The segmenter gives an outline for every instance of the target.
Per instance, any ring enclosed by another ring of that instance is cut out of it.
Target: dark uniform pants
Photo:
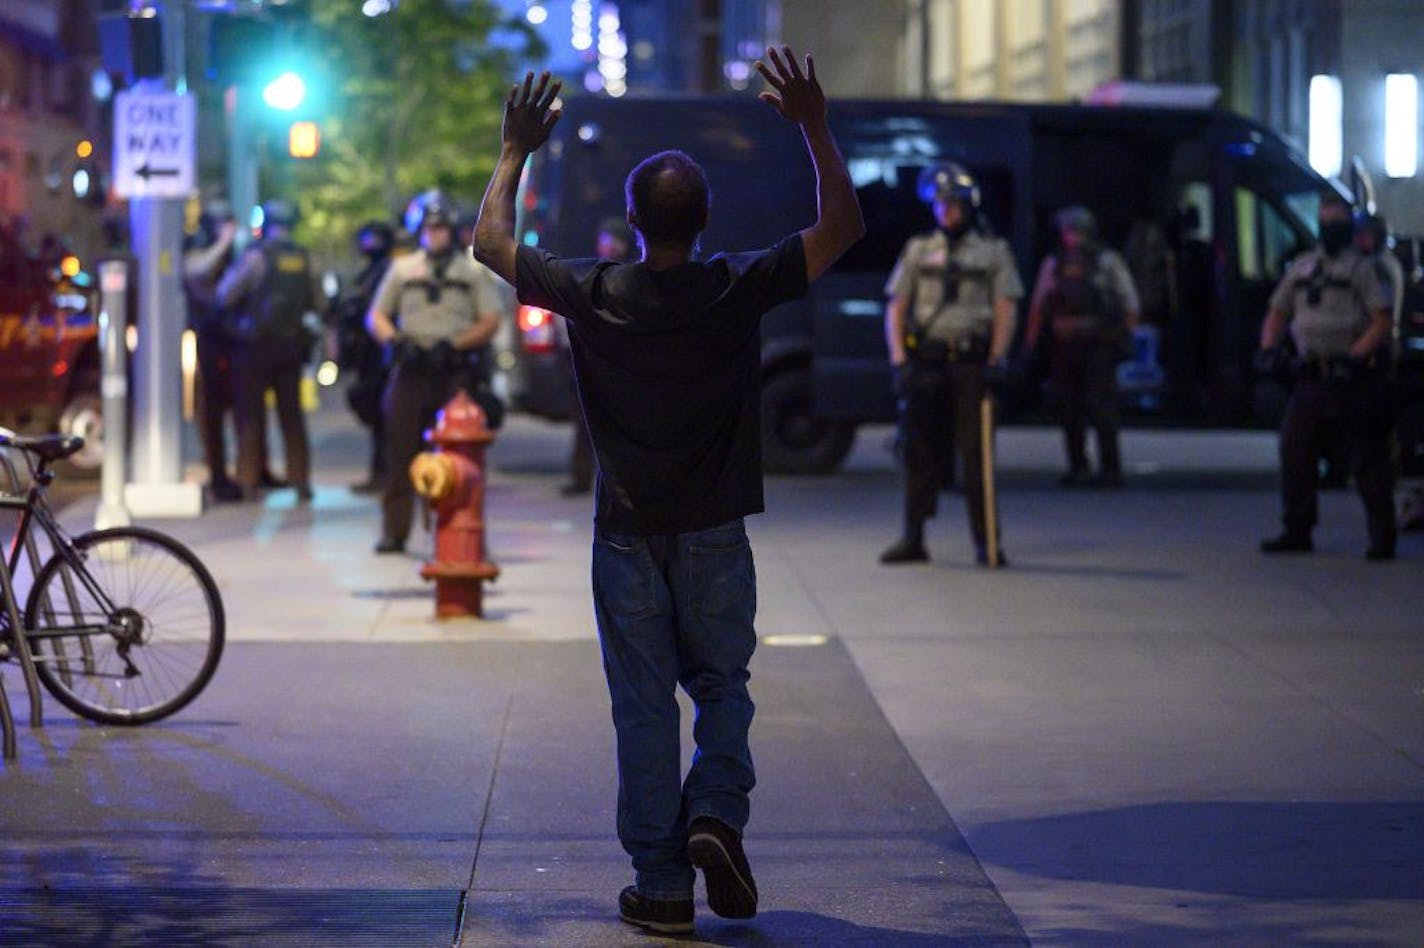
[[[977,549],[986,545],[983,463],[981,453],[981,401],[985,393],[984,365],[979,362],[944,363],[912,360],[905,369],[903,397],[906,479],[905,513],[907,525],[919,524],[936,513],[937,496],[946,477],[946,465],[953,464],[953,455],[944,449],[946,434],[951,432],[963,465],[965,494],[971,533]]]
[[[1051,385],[1062,424],[1070,468],[1074,473],[1088,470],[1085,447],[1087,423],[1090,419],[1096,429],[1100,470],[1106,473],[1120,473],[1119,433],[1121,425],[1115,387],[1116,353],[1113,347],[1095,334],[1055,334],[1052,347]]]
[[[1322,378],[1299,380],[1287,404],[1280,440],[1284,526],[1287,533],[1297,536],[1308,536],[1317,521],[1318,464],[1322,448],[1341,431],[1349,446],[1352,473],[1365,508],[1371,547],[1393,549],[1396,537],[1390,419],[1381,399],[1370,399],[1381,389],[1382,381],[1370,380],[1350,385]]]
[[[462,373],[422,370],[412,365],[397,364],[392,368],[383,397],[386,448],[387,477],[382,500],[383,512],[383,537],[403,542],[411,530],[415,493],[408,471],[411,462],[422,449],[424,431],[433,425],[438,411],[453,397],[463,378]]]
[[[238,343],[233,350],[234,394],[238,433],[237,482],[248,496],[254,495],[263,475],[266,415],[264,394],[268,388],[274,391],[279,425],[282,433],[287,479],[300,491],[310,490],[310,448],[300,401],[301,369],[307,353],[303,345],[260,343]]]
[[[214,329],[201,329],[196,332],[196,353],[198,366],[197,407],[198,429],[211,482],[218,485],[229,480],[223,420],[234,408],[234,395],[232,357],[232,343],[221,331]]]

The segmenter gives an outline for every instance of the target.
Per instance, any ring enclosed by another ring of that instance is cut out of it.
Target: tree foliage
[[[357,226],[371,218],[396,222],[409,200],[418,193],[436,186],[463,205],[477,203],[497,159],[504,98],[513,79],[547,53],[537,35],[520,19],[508,19],[488,0],[402,0],[391,12],[375,18],[360,15],[353,0],[314,0],[306,47],[325,74],[328,88],[322,122],[323,139],[320,157],[291,169],[290,187],[302,210],[301,237],[321,253],[340,256],[347,254]]]

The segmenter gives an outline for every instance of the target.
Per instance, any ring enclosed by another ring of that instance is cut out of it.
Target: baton
[[[981,461],[986,539],[986,553],[987,565],[991,568],[998,568],[1000,564],[997,518],[994,451],[994,401],[992,393],[986,390],[981,398],[980,409],[981,437]]]

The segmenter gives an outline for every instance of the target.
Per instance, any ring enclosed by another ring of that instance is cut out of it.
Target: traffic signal
[[[282,16],[252,15],[230,15],[215,17],[209,33],[209,65],[212,78],[224,85],[237,85],[258,95],[267,107],[278,113],[307,112],[320,107],[322,82],[313,66],[314,59],[305,48],[302,6],[290,11],[285,7],[273,7],[285,11]]]
[[[300,120],[291,123],[288,133],[288,152],[291,158],[306,159],[314,158],[319,153],[321,137],[318,125],[314,121]]]

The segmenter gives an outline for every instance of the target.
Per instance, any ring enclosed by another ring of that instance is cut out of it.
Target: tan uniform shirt
[[[443,340],[451,340],[474,324],[478,315],[503,310],[495,274],[464,251],[456,249],[439,285],[438,299],[432,302],[429,296],[438,278],[424,249],[394,259],[376,292],[372,306],[398,321],[399,329],[416,345],[427,348]]]
[[[1347,355],[1352,345],[1368,328],[1373,312],[1392,307],[1391,291],[1379,281],[1377,268],[1353,249],[1347,249],[1330,258],[1317,248],[1302,255],[1293,262],[1271,296],[1269,308],[1282,312],[1290,319],[1290,328],[1297,351],[1303,355],[1330,357]]]
[[[907,330],[918,327],[929,338],[954,342],[965,336],[989,336],[992,331],[994,302],[1000,299],[1020,299],[1023,295],[1023,286],[1008,244],[1003,238],[985,236],[973,231],[966,233],[952,249],[944,232],[938,230],[909,239],[887,282],[885,292],[890,297],[904,297],[910,300]],[[952,265],[957,272],[958,293],[954,299],[945,299],[946,272]]]

